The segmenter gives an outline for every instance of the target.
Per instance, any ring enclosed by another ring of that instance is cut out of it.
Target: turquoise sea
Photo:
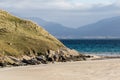
[[[74,49],[84,54],[90,54],[105,55],[120,55],[120,39],[61,39],[60,41],[65,45],[70,48],[73,49]]]

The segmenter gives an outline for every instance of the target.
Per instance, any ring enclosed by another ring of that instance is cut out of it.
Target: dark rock
[[[53,62],[57,60],[57,57],[54,55],[56,55],[55,51],[51,50],[49,50],[48,53],[48,55],[46,55],[47,61],[50,62],[55,63]]]
[[[51,62],[53,61],[53,60],[50,56],[47,60]]]
[[[56,53],[53,57],[55,62],[56,60],[58,63],[59,57],[58,53],[57,55]]]
[[[47,61],[50,62],[54,63],[55,60],[54,60],[53,56],[51,57],[47,55],[46,58]]]
[[[35,59],[31,59],[29,60],[23,59],[22,62],[27,64],[32,65],[40,64],[40,62]]]
[[[42,55],[41,56],[37,56],[36,59],[40,61],[43,60],[45,61],[46,59],[46,57]]]
[[[13,66],[26,66],[27,64],[22,62],[16,63],[18,62],[10,64]]]
[[[73,59],[75,61],[79,61],[86,60],[85,56],[84,56],[78,55],[80,56],[74,56]]]
[[[0,62],[0,66],[2,67],[6,67],[8,65],[5,63]]]
[[[64,55],[60,55],[59,57],[59,61],[62,62],[66,62],[66,57]]]
[[[87,55],[84,57],[89,58],[93,57],[94,56]]]
[[[37,60],[44,64],[47,64],[46,57],[42,55],[35,58],[37,59]]]
[[[21,66],[19,64],[15,63],[13,63],[12,66]]]

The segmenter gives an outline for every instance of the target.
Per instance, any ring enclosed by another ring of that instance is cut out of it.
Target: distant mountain
[[[120,16],[116,16],[118,17],[114,17],[101,20],[95,23],[90,24],[80,27],[76,29],[72,28],[69,28],[62,25],[54,22],[50,22],[43,20],[39,18],[33,17],[29,18],[27,18],[36,22],[40,25],[42,26],[49,32],[53,35],[57,37],[58,38],[111,38],[115,37],[120,38]]]
[[[85,37],[85,36],[88,37],[86,36],[91,37],[120,37],[120,16],[116,16],[118,17],[114,17],[101,20],[95,23],[84,26],[81,27],[77,29],[78,31],[77,32],[79,33],[76,33],[80,35],[78,36]]]
[[[71,33],[76,30],[72,28],[69,28],[58,23],[46,21],[42,19],[35,17],[30,17],[25,19],[29,19],[33,21],[38,23],[39,25],[43,27],[49,32],[53,35],[57,37],[58,38],[70,38],[75,35],[71,35]]]

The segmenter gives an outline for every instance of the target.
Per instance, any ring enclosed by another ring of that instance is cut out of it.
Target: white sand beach
[[[9,68],[1,68],[0,71],[0,80],[120,80],[120,59],[108,59],[110,60],[106,59],[108,60],[100,60],[86,61],[70,62],[61,63],[49,64],[44,64],[32,66],[13,67]]]

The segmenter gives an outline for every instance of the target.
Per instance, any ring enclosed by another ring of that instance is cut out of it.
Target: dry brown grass
[[[60,47],[64,47],[64,45],[55,38],[41,27],[31,21],[24,20],[9,14],[8,12],[0,10],[0,55],[10,55],[14,56],[25,55],[32,55],[43,54],[48,50],[50,49],[55,50],[59,49]]]

